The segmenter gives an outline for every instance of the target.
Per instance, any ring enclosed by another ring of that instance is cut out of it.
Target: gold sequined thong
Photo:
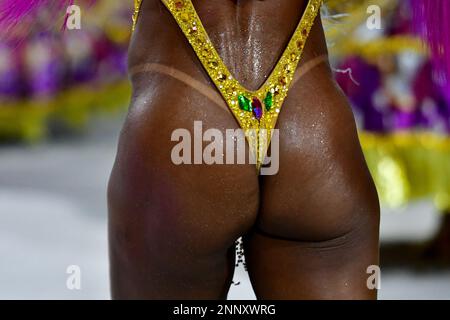
[[[295,77],[295,72],[301,59],[305,44],[315,20],[319,12],[323,0],[309,0],[305,11],[285,50],[267,79],[261,87],[255,91],[250,90],[241,85],[233,76],[224,63],[211,41],[199,17],[191,0],[161,0],[171,13],[198,57],[209,76],[212,80],[245,134],[252,152],[255,156],[258,171],[261,166],[266,155],[275,126],[284,101]],[[137,22],[142,0],[135,0],[135,12],[133,20],[133,30]]]

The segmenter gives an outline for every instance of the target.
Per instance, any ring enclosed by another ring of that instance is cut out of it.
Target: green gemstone
[[[249,99],[242,95],[239,95],[238,98],[239,105],[242,110],[247,111],[252,111],[251,101]]]
[[[273,104],[273,96],[272,92],[269,91],[266,96],[264,100],[264,103],[266,107],[267,112],[268,111],[272,108]]]

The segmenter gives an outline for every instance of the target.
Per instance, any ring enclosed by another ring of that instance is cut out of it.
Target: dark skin
[[[116,299],[225,299],[230,286],[234,269],[234,242],[243,235],[250,278],[258,299],[376,299],[376,291],[367,289],[367,266],[378,265],[379,204],[376,191],[363,157],[352,113],[347,101],[335,84],[329,64],[322,63],[306,74],[291,88],[276,126],[280,131],[280,169],[276,176],[258,176],[254,165],[173,165],[170,152],[177,143],[169,140],[173,131],[181,127],[193,131],[193,121],[203,121],[203,129],[216,128],[222,131],[240,128],[233,116],[181,82],[162,74],[142,73],[132,76],[133,96],[128,116],[121,134],[117,157],[111,177],[108,195],[112,297]],[[306,0],[234,1],[211,0],[193,2],[213,42],[228,68],[245,87],[255,89],[260,86],[277,61],[299,20],[306,5]],[[161,63],[178,69],[214,88],[210,80],[170,14],[158,0],[145,0],[130,50],[130,68],[145,63]],[[310,36],[300,65],[327,52],[322,26],[318,18]]]

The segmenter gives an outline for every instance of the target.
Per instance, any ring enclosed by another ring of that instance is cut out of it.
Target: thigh
[[[249,165],[176,165],[172,160],[173,147],[179,142],[171,141],[172,133],[178,129],[188,130],[193,135],[194,121],[201,121],[205,130],[211,127],[221,131],[237,126],[230,114],[209,103],[205,98],[176,81],[159,75],[144,76],[139,82],[145,82],[146,91],[135,96],[120,139],[118,154],[109,185],[109,225],[112,291],[115,298],[191,299],[206,298],[223,298],[226,294],[234,268],[234,241],[253,225],[256,215],[259,197],[257,177],[254,167]],[[166,91],[161,88],[154,90],[154,85],[162,83],[172,90]]]
[[[257,296],[261,298],[315,299],[326,298],[373,298],[377,293],[368,290],[366,284],[367,276],[366,271],[369,266],[378,264],[378,241],[379,207],[377,194],[365,162],[359,143],[353,116],[345,99],[335,87],[332,80],[319,71],[304,78],[303,85],[290,96],[280,116],[278,127],[280,131],[280,169],[278,175],[262,177],[261,190],[261,205],[257,223],[252,233],[246,237],[246,253],[251,277]]]

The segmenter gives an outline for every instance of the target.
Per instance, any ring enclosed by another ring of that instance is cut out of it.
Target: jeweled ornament
[[[270,111],[271,107],[272,109],[273,103],[273,96],[272,92],[269,91],[266,96],[264,100],[264,103],[267,111]]]
[[[252,108],[254,117],[258,120],[260,120],[262,117],[263,113],[262,104],[260,100],[258,98],[254,97],[252,101]]]
[[[251,101],[249,99],[242,95],[239,95],[238,100],[240,109],[246,111],[252,111]]]
[[[175,7],[179,10],[183,9],[184,5],[184,2],[182,1],[178,1],[175,3]]]

